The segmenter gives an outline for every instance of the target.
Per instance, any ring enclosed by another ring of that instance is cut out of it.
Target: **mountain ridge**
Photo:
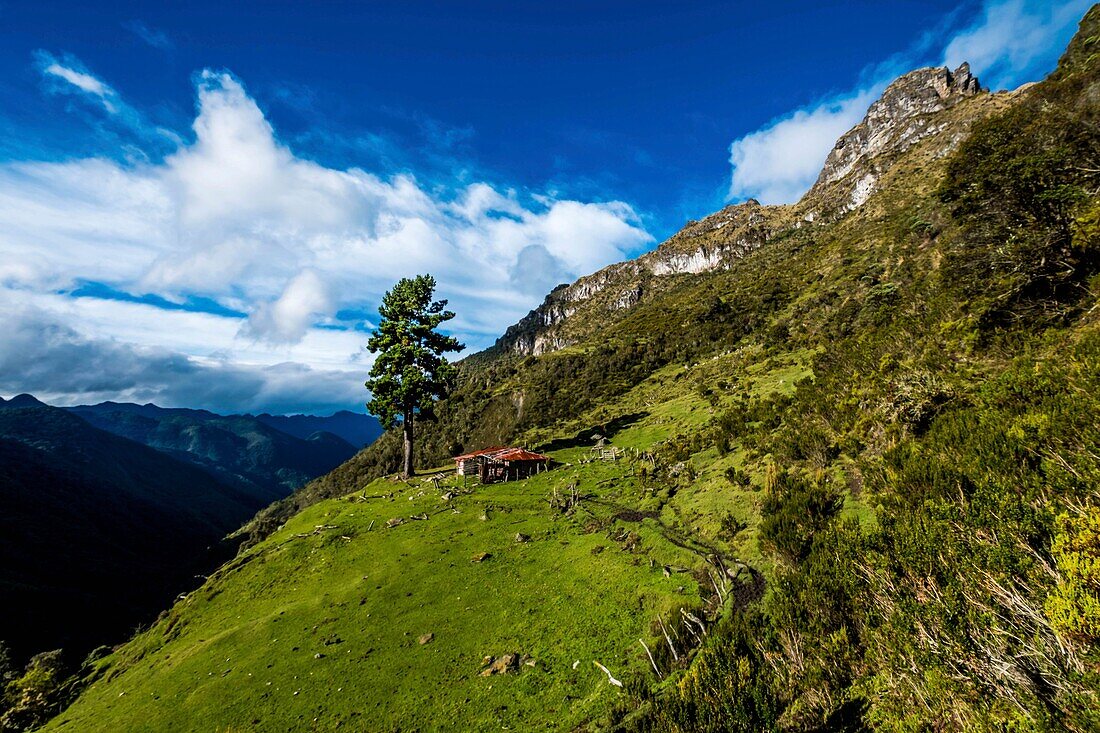
[[[132,625],[148,619],[175,594],[191,586],[195,572],[208,570],[216,557],[232,553],[232,546],[216,549],[224,537],[264,504],[263,500],[222,484],[205,471],[142,444],[103,431],[65,410],[20,398],[0,404],[0,441],[4,442],[0,464],[1,584],[5,589],[5,601],[0,610],[0,639],[10,643],[18,656],[64,646],[76,654],[132,629]],[[54,525],[65,527],[64,533],[50,531]]]
[[[730,267],[772,239],[794,229],[830,222],[862,206],[896,157],[929,137],[948,131],[953,138],[938,153],[946,156],[960,142],[968,126],[947,119],[943,114],[963,101],[984,97],[991,102],[974,111],[975,118],[995,108],[1018,92],[991,92],[984,90],[965,62],[953,72],[945,67],[925,67],[908,72],[891,83],[870,107],[864,119],[840,137],[828,155],[815,184],[796,204],[762,205],[754,199],[732,205],[687,225],[652,251],[634,259],[612,264],[571,284],[558,285],[532,312],[506,330],[491,350],[536,356],[563,348],[576,340],[563,332],[562,323],[585,307],[613,315],[636,305],[664,276],[702,273]]]

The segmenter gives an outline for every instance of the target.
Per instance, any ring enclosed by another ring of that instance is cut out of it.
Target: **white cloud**
[[[548,283],[573,279],[624,257],[652,241],[633,210],[622,202],[589,203],[523,194],[481,181],[444,191],[426,188],[408,174],[385,178],[360,169],[334,169],[300,157],[281,142],[261,109],[231,74],[207,71],[199,77],[193,142],[182,144],[160,163],[122,164],[105,159],[0,164],[0,290],[48,296],[50,316],[73,329],[64,337],[82,344],[112,342],[133,349],[162,349],[196,365],[213,358],[227,368],[265,369],[279,363],[295,362],[308,372],[283,367],[283,378],[321,373],[354,373],[351,382],[361,391],[363,333],[349,330],[356,320],[339,320],[337,313],[372,311],[385,291],[400,277],[431,271],[459,316],[452,324],[460,338],[478,349],[540,301]],[[181,305],[203,297],[244,317],[214,316],[110,300],[55,295],[90,280],[138,296],[155,295]],[[339,354],[302,347],[331,342],[339,334]],[[65,301],[80,309],[66,312]]]
[[[838,138],[861,120],[869,106],[886,86],[880,81],[871,87],[833,98],[810,107],[798,110],[734,141],[730,148],[730,162],[733,167],[729,199],[755,198],[766,204],[790,203],[798,199],[815,181],[829,152]]]
[[[85,99],[106,113],[109,126],[122,129],[148,143],[159,145],[180,143],[179,137],[171,131],[150,123],[144,116],[124,101],[115,89],[92,73],[77,59],[69,54],[59,58],[43,50],[37,50],[34,55],[37,67],[46,83],[46,90],[51,94],[73,95]],[[128,157],[136,154],[143,158],[145,153],[132,145],[126,152]]]
[[[1089,0],[1074,0],[1052,3],[1047,0],[987,0],[974,24],[937,43],[938,30],[923,34],[915,46],[871,68],[863,76],[869,80],[850,90],[783,115],[759,129],[738,138],[730,145],[731,181],[728,198],[739,200],[754,197],[765,203],[790,203],[798,200],[815,181],[828,154],[838,138],[861,120],[869,106],[895,77],[924,63],[930,47],[943,48],[940,64],[954,68],[966,60],[985,86],[1011,88],[1049,73],[1089,4]]]
[[[159,320],[158,337],[169,333],[168,346],[88,334],[88,326],[65,311],[73,304],[47,298],[35,300],[34,304],[9,302],[10,293],[0,293],[5,315],[5,327],[0,333],[0,395],[28,391],[48,402],[61,405],[103,401],[107,399],[218,410],[291,412],[344,409],[364,400],[361,374],[345,369],[308,365],[300,362],[263,359],[255,361],[217,353],[202,357],[185,354],[174,348],[196,335],[187,333],[187,321],[197,314],[147,314]],[[131,316],[147,306],[99,302],[92,307],[99,312],[116,306],[119,311],[108,325],[108,330],[134,331],[116,316]],[[172,327],[183,327],[185,335],[177,339]],[[205,325],[218,328],[207,315]]]
[[[171,39],[165,32],[151,27],[140,21],[133,21],[122,24],[125,28],[133,33],[140,39],[152,47],[164,51],[171,50],[174,45]]]
[[[59,83],[51,88],[56,92],[82,93],[91,97],[98,101],[108,113],[115,114],[120,110],[116,103],[117,94],[113,88],[93,75],[74,58],[59,59],[44,51],[39,51],[36,55],[37,63],[44,77]]]
[[[978,21],[951,39],[944,49],[943,63],[953,68],[967,60],[986,86],[993,88],[1012,88],[1025,81],[1033,80],[1052,69],[1081,18],[1092,4],[1092,0],[1072,0],[1057,2],[1046,0],[992,0],[985,3]]]
[[[52,62],[44,68],[44,73],[58,77],[68,82],[79,89],[102,99],[113,96],[113,90],[92,75],[63,66],[56,62]]]
[[[277,343],[297,343],[304,337],[317,318],[325,316],[332,309],[332,302],[326,285],[314,270],[305,270],[291,280],[277,300],[259,305],[250,316],[245,333]]]
[[[280,412],[343,409],[364,401],[363,370],[369,367],[369,358],[360,362],[362,334],[319,329],[311,331],[296,345],[275,345],[237,337],[240,319],[178,310],[167,311],[147,304],[51,294],[32,294],[0,288],[0,312],[4,313],[5,327],[0,333],[0,395],[29,391],[45,400],[63,405],[112,399],[221,410],[252,411],[275,410]]]

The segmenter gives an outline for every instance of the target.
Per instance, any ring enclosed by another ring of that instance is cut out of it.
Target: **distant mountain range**
[[[236,547],[223,539],[261,508],[353,456],[358,450],[344,435],[361,442],[378,423],[372,418],[347,412],[330,417],[222,416],[206,411],[120,403],[64,408],[50,407],[28,394],[0,400],[0,605],[0,636],[19,657],[57,647],[78,653],[98,644],[122,639],[135,624],[149,620],[177,594],[197,584],[197,577],[229,557]]]
[[[329,417],[299,415],[286,417],[267,415],[219,415],[208,411],[110,402],[66,408],[96,427],[165,452],[203,468],[227,484],[241,489],[267,502],[283,497],[316,476],[322,475],[349,458],[381,432],[378,422],[372,417],[344,411]]]
[[[358,450],[372,443],[382,434],[381,424],[373,416],[355,413],[344,410],[327,417],[308,415],[292,415],[288,416],[272,415],[265,413],[255,416],[256,420],[290,435],[305,439],[318,432],[328,432],[340,437]]]
[[[0,404],[0,596],[0,636],[19,655],[60,647],[78,650],[121,636],[167,603],[175,593],[194,584],[194,574],[220,560],[216,547],[220,540],[265,503],[262,498],[221,483],[207,471],[136,442],[113,435],[64,410],[22,397]]]

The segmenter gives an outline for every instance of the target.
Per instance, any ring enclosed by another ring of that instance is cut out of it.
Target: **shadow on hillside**
[[[584,429],[572,437],[554,440],[536,447],[541,451],[555,451],[581,447],[591,447],[599,435],[613,440],[615,434],[649,416],[648,412],[643,411],[620,416],[606,423]]]

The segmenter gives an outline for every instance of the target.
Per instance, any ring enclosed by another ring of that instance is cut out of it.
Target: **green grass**
[[[708,547],[766,569],[758,542],[759,488],[734,487],[725,476],[727,466],[743,467],[746,453],[738,448],[722,458],[710,447],[690,459],[697,474],[689,489],[669,492],[666,482],[643,478],[634,452],[646,453],[673,437],[699,430],[742,391],[757,397],[789,389],[807,374],[812,352],[794,352],[760,362],[757,354],[729,353],[693,364],[665,366],[616,400],[552,430],[531,433],[520,442],[560,440],[623,416],[633,416],[609,437],[626,452],[623,460],[590,462],[587,445],[552,452],[558,467],[524,481],[465,488],[448,470],[438,490],[426,477],[409,483],[382,478],[344,497],[313,505],[221,571],[153,626],[101,663],[101,676],[47,731],[246,730],[570,729],[595,724],[624,696],[592,662],[604,663],[621,680],[657,685],[638,638],[655,647],[653,620],[704,602],[692,573],[664,574],[663,566],[700,569]],[[535,660],[516,675],[481,677],[482,658],[514,652]],[[571,516],[551,510],[547,498],[574,483],[587,498]],[[733,538],[721,521],[730,514],[748,526]],[[639,522],[615,519],[624,508],[652,513]],[[641,538],[638,550],[626,551],[619,540],[627,531]],[[698,387],[721,381],[728,386],[706,399]],[[471,558],[486,551],[492,557],[477,564]],[[417,638],[430,632],[433,641],[421,646]],[[385,526],[393,517],[405,520],[394,528]],[[440,498],[447,491],[459,493],[450,502]],[[532,538],[518,544],[517,532]]]
[[[104,662],[102,678],[46,729],[75,731],[250,730],[568,729],[594,718],[622,695],[592,662],[599,661],[624,680],[652,677],[638,639],[651,640],[649,627],[655,616],[698,603],[697,587],[688,573],[664,577],[661,565],[695,565],[699,559],[666,541],[654,521],[615,522],[616,507],[639,493],[625,463],[576,464],[583,450],[559,452],[566,465],[528,480],[475,488],[447,503],[439,495],[459,482],[450,476],[438,492],[431,483],[378,481],[351,496],[314,505],[218,574],[153,626]],[[575,481],[590,498],[573,517],[555,514],[544,500],[553,489]],[[482,657],[513,652],[528,655],[536,661],[516,675],[481,677]],[[625,529],[642,535],[640,551],[627,552],[613,539]],[[492,557],[478,564],[470,558],[485,551]],[[358,500],[357,496],[391,494],[391,498]],[[434,633],[432,642],[420,646],[418,636]],[[387,519],[405,518],[401,525],[387,529]],[[516,533],[530,535],[531,542],[517,543]]]

